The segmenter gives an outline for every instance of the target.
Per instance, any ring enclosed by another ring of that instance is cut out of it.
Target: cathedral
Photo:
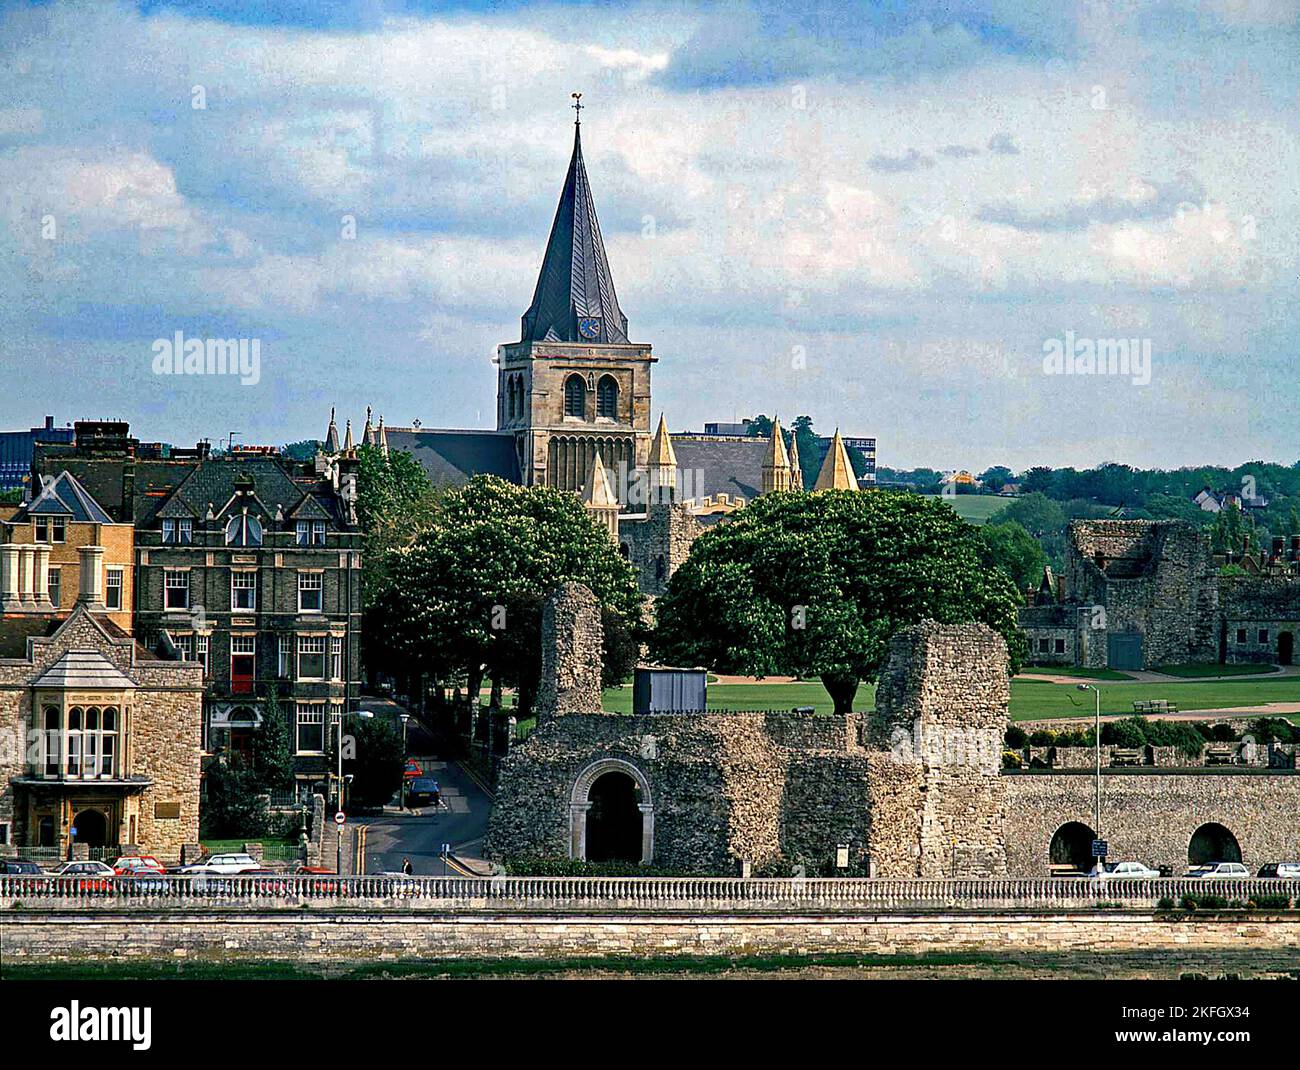
[[[660,595],[696,536],[761,493],[804,488],[793,434],[788,443],[778,420],[770,437],[670,434],[662,413],[652,433],[652,345],[630,339],[628,321],[619,304],[583,157],[579,111],[570,163],[530,305],[523,314],[519,341],[498,346],[496,430],[448,430],[373,424],[368,409],[362,442],[412,454],[436,484],[462,484],[475,475],[488,474],[528,486],[543,485],[578,493],[638,571],[642,591]],[[837,430],[814,489],[858,489],[847,450]],[[323,453],[333,455],[352,444],[350,425],[342,448],[332,414]]]

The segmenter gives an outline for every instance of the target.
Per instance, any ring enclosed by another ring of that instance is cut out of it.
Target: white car
[[[1195,867],[1186,874],[1188,878],[1251,878],[1251,873],[1242,863],[1225,862],[1211,864]]]
[[[212,855],[202,861],[181,867],[180,872],[184,874],[211,875],[231,875],[259,871],[264,867],[248,853],[228,853]]]
[[[112,867],[100,861],[67,861],[51,872],[53,876],[64,877],[100,877],[113,878],[117,875]]]
[[[1160,877],[1159,871],[1150,868],[1139,862],[1133,861],[1125,861],[1114,863],[1106,863],[1104,876],[1110,878],[1155,879]]]

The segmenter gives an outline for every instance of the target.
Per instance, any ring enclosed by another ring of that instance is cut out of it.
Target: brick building
[[[273,692],[288,723],[300,795],[304,797],[328,782],[328,741],[344,710],[354,708],[359,696],[360,543],[355,511],[356,454],[345,448],[310,463],[293,463],[271,449],[243,448],[215,458],[203,442],[193,450],[159,450],[130,438],[125,425],[78,425],[75,445],[37,449],[36,470],[69,470],[83,486],[92,487],[115,519],[133,521],[135,537],[134,632],[147,646],[162,640],[203,666],[205,685],[202,737],[204,754],[247,749]]]

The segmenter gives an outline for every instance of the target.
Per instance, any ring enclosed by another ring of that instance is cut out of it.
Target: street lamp
[[[1095,698],[1095,727],[1094,734],[1095,756],[1094,838],[1101,839],[1100,815],[1101,797],[1101,752],[1100,729],[1100,690],[1096,685],[1081,683],[1076,686],[1079,691],[1093,691]]]
[[[399,715],[402,727],[402,744],[403,756],[404,762],[407,757],[407,727],[411,715],[407,712],[403,712]],[[399,794],[400,808],[403,812],[406,810],[405,803],[407,778],[404,771]]]

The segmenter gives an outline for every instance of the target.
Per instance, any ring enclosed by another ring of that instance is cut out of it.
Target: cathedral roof
[[[532,302],[522,318],[522,341],[559,341],[563,342],[628,343],[627,322],[619,307],[582,155],[579,126],[575,125],[574,145],[570,165],[553,224]]]
[[[392,427],[385,430],[391,450],[407,452],[423,467],[435,485],[462,485],[475,475],[484,474],[498,476],[511,482],[520,483],[521,478],[513,434],[478,430],[437,430]]]

